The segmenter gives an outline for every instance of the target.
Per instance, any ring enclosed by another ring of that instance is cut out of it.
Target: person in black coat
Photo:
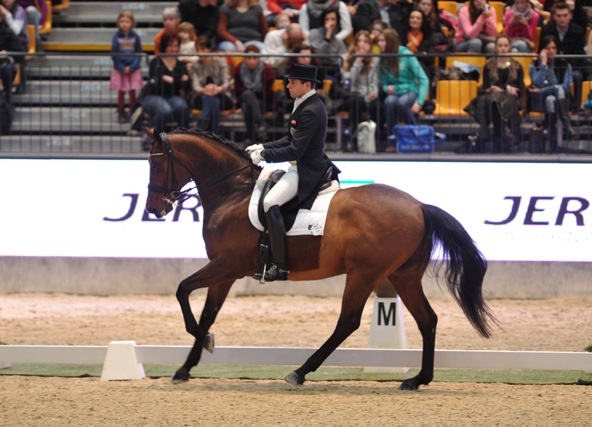
[[[296,99],[293,111],[289,119],[289,134],[278,140],[262,144],[251,145],[245,149],[250,154],[254,165],[263,160],[270,163],[291,162],[288,170],[266,196],[263,203],[268,225],[272,257],[272,264],[265,274],[263,281],[287,280],[288,267],[287,263],[285,227],[279,207],[295,199],[298,208],[307,209],[311,208],[323,178],[329,169],[332,168],[332,179],[336,179],[339,171],[332,163],[325,153],[327,126],[327,112],[324,104],[314,88],[316,83],[320,83],[317,79],[317,67],[311,65],[293,64],[288,75],[283,76],[289,80],[288,87],[291,96]]]
[[[573,15],[568,6],[564,3],[556,3],[552,8],[552,19],[547,25],[542,28],[540,36],[540,43],[548,35],[553,35],[558,42],[557,49],[559,55],[585,55],[585,29],[572,22]],[[573,70],[574,98],[570,103],[573,108],[581,105],[581,88],[584,72],[585,62],[583,57],[576,59],[556,59],[556,66],[565,68],[567,63],[571,65]],[[565,34],[560,38],[560,32]]]
[[[24,49],[19,39],[5,21],[4,14],[0,11],[0,68],[0,77],[2,81],[4,91],[4,95],[7,102],[10,104],[13,82],[16,72],[15,62],[20,63],[24,61],[24,56],[21,55],[12,57],[12,60],[2,59],[3,56],[8,52],[24,52]]]

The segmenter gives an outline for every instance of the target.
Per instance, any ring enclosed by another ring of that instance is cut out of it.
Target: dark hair
[[[204,49],[209,50],[210,50],[211,43],[208,37],[203,35],[198,37],[195,43],[196,50]]]
[[[260,50],[258,46],[253,44],[254,45],[248,45],[245,49],[245,53],[260,53]]]
[[[161,53],[165,53],[167,47],[170,43],[172,40],[176,40],[179,44],[181,43],[180,39],[177,33],[164,33],[160,41],[159,48]]]
[[[409,20],[412,12],[419,12],[422,17],[421,32],[423,35],[424,39],[430,39],[432,32],[432,27],[430,24],[429,18],[427,16],[421,9],[414,7],[409,13],[406,20],[405,25],[404,39],[407,40],[407,32],[410,29]]]
[[[320,14],[321,27],[324,28],[324,23],[326,16],[330,13],[335,13],[336,17],[336,29],[335,33],[337,33],[341,31],[340,18],[339,10],[334,7],[330,7],[322,11],[321,16]]]
[[[557,48],[559,47],[558,41],[556,37],[552,34],[547,34],[542,38],[540,43],[539,46],[539,53],[545,48],[549,45],[550,42],[554,42]]]
[[[565,2],[561,1],[560,1],[556,3],[551,7],[551,12],[552,16],[554,14],[556,10],[566,10],[570,11],[569,7]]]

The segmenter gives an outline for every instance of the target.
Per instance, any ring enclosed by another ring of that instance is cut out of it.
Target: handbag
[[[358,153],[364,153],[371,154],[376,152],[376,143],[375,136],[376,126],[377,126],[375,122],[371,120],[367,120],[359,124],[356,132],[358,148]]]
[[[435,144],[445,141],[447,138],[445,134],[436,132],[434,130],[431,126],[425,125],[418,125],[408,124],[406,125],[395,125],[393,129],[397,145],[397,151],[401,153],[426,153],[433,152]]]

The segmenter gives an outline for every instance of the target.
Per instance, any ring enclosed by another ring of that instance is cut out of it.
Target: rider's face
[[[287,87],[289,91],[292,98],[300,98],[310,90],[309,85],[303,81],[298,79],[290,79]]]

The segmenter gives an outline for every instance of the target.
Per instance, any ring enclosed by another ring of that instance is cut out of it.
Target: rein
[[[170,187],[162,187],[149,183],[148,187],[149,191],[169,195],[174,199],[170,200],[165,197],[166,200],[171,202],[180,201],[181,203],[189,198],[188,193],[195,188],[198,190],[210,187],[223,181],[237,173],[252,166],[250,162],[242,166],[214,177],[200,184],[197,183],[190,169],[182,162],[174,157],[171,144],[166,133],[162,132],[158,136],[163,143],[167,156],[168,165],[172,182]],[[188,172],[196,186],[187,190],[183,191],[176,190],[177,182],[175,170],[174,166],[175,160]],[[165,152],[149,154],[152,156],[158,156],[165,155]]]

